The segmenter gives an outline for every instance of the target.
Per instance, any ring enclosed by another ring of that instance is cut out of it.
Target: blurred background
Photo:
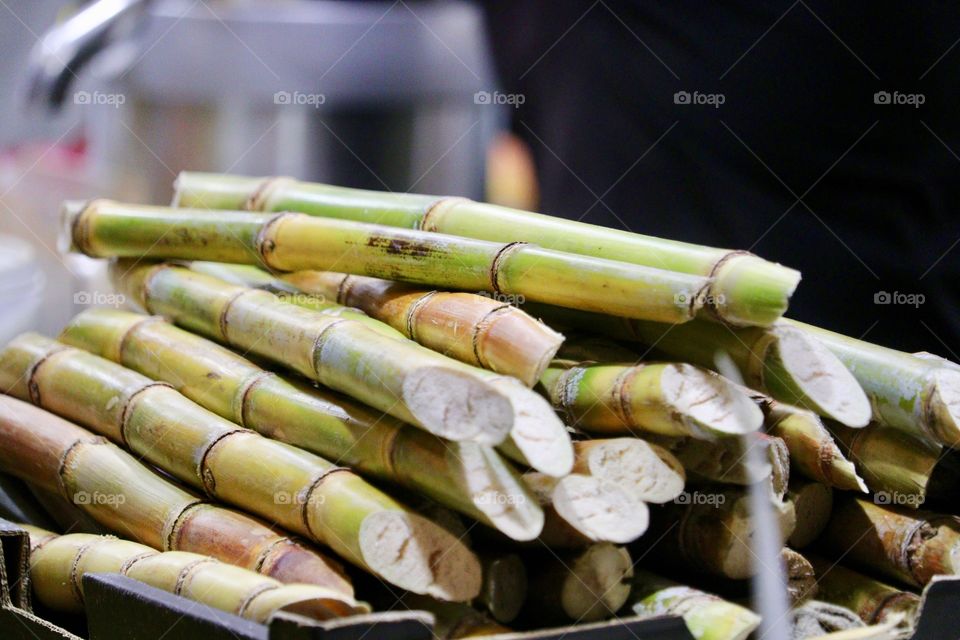
[[[911,351],[926,349],[960,361],[960,179],[960,128],[955,80],[960,69],[960,8],[948,2],[684,2],[572,1],[124,0],[0,0],[0,343],[28,326],[53,333],[82,305],[113,303],[92,298],[97,274],[90,262],[56,252],[59,202],[100,196],[166,204],[175,174],[184,169],[293,177],[374,189],[461,195],[652,235],[746,250],[799,269],[805,274],[789,315],[858,337]]]

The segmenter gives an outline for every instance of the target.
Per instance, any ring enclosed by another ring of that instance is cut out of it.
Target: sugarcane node
[[[128,395],[124,398],[118,401],[123,403],[120,420],[118,433],[120,441],[125,448],[130,448],[126,432],[128,423],[134,403],[135,399],[142,394],[154,388],[163,387],[173,389],[173,386],[168,383],[160,381],[148,381]],[[76,353],[84,353],[78,349],[68,348],[63,351],[72,351]],[[202,460],[198,464],[197,471],[199,476],[201,476]]]
[[[502,267],[511,256],[527,247],[535,246],[527,242],[523,241],[516,241],[504,244],[498,249],[490,264],[489,271],[489,276],[492,292],[496,295],[501,295],[505,293],[499,282],[500,272]]]
[[[276,187],[285,183],[292,183],[296,181],[291,177],[280,176],[265,179],[252,191],[250,195],[243,204],[243,209],[249,211],[263,211],[267,200],[272,192]]]
[[[721,285],[721,278],[720,274],[724,267],[741,257],[757,257],[752,252],[744,250],[732,250],[727,252],[716,260],[710,268],[707,275],[709,283],[697,295],[703,295],[705,291],[709,292],[704,302],[703,307],[710,316],[725,324],[733,326],[748,326],[747,324],[741,323],[727,317],[724,311],[726,301],[723,287]]]
[[[303,525],[305,529],[313,539],[322,539],[318,532],[314,531],[311,525],[310,518],[310,513],[313,502],[312,498],[314,491],[318,489],[324,481],[332,475],[339,472],[346,472],[352,474],[352,470],[346,467],[335,466],[320,473],[303,491],[303,495],[300,508]]]
[[[237,423],[242,427],[249,428],[247,415],[249,400],[251,393],[266,380],[276,378],[277,374],[270,371],[262,370],[254,373],[245,381],[240,386],[240,391],[233,397],[233,414]]]
[[[409,307],[404,320],[405,332],[409,339],[419,342],[417,334],[417,322],[420,311],[425,307],[428,302],[437,292],[431,291],[420,297]],[[474,348],[476,353],[476,343],[474,340]]]
[[[452,196],[450,197],[442,197],[426,207],[421,216],[417,228],[423,231],[434,232],[438,232],[438,225],[434,223],[436,218],[441,217],[443,213],[459,204],[472,202],[472,200],[462,197]]]
[[[174,595],[181,595],[186,584],[193,571],[202,565],[209,564],[215,562],[213,559],[207,558],[199,558],[185,565],[180,571],[177,577],[173,591]]]
[[[280,587],[279,585],[264,584],[251,590],[238,606],[236,614],[242,617],[244,617],[248,609],[254,600],[265,592],[274,590]]]

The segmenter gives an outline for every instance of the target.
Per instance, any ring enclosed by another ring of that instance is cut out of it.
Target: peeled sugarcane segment
[[[639,435],[645,433],[713,439],[756,431],[762,425],[762,414],[745,395],[722,377],[687,364],[657,363],[631,365],[583,363],[556,360],[544,373],[541,379],[546,395],[554,407],[567,417],[569,423],[586,431],[606,435]]]
[[[210,557],[182,551],[159,552],[147,546],[113,537],[87,534],[71,534],[60,536],[33,528],[29,531],[31,540],[30,575],[34,593],[40,602],[54,610],[78,613],[83,611],[82,577],[88,573],[110,573],[122,575],[203,604],[258,622],[265,622],[278,611],[293,612],[319,621],[370,612],[369,606],[339,592],[313,584],[287,584],[242,568],[222,563]]]
[[[647,505],[618,485],[596,477],[574,473],[558,479],[536,472],[529,472],[522,477],[545,512],[545,523],[539,540],[549,547],[564,548],[582,548],[597,542],[607,542],[623,544],[636,540],[646,531],[649,522]]]
[[[813,335],[839,358],[850,370],[869,397],[872,408],[872,419],[881,424],[900,429],[912,435],[951,447],[960,447],[960,372],[954,364],[939,358],[920,357],[852,338],[820,328],[790,320],[785,322],[790,326],[799,327]]]
[[[165,480],[132,456],[106,440],[52,414],[9,396],[0,396],[0,469],[75,505],[101,525],[161,551],[186,551],[214,557],[224,562],[259,572],[285,583],[314,583],[351,596],[354,589],[338,563],[287,537],[276,533],[263,523],[245,514],[208,503]],[[8,378],[4,369],[0,376],[6,384]]]
[[[683,494],[673,503],[651,510],[651,526],[649,532],[638,543],[642,549],[645,541],[656,541],[657,557],[678,563],[693,571],[734,579],[745,579],[754,575],[755,556],[751,544],[757,530],[757,520],[752,516],[749,495],[746,489],[718,485],[701,487]],[[781,540],[785,542],[795,528],[795,516],[792,504],[783,503],[771,496],[775,520]]]
[[[333,272],[303,271],[283,275],[281,280],[304,292],[318,294],[347,306],[356,307],[392,327],[422,345],[471,365],[518,378],[528,386],[533,387],[563,341],[563,336],[516,307],[491,297],[470,293],[438,291],[392,281]]]
[[[584,474],[615,485],[628,494],[636,501],[660,504],[673,500],[683,492],[686,476],[681,462],[665,448],[636,438],[613,438],[581,441],[574,442],[576,457],[574,472]]]
[[[375,192],[296,181],[288,178],[251,178],[202,173],[183,172],[175,183],[175,207],[249,209],[255,211],[299,211],[313,215],[419,229],[498,242],[534,241],[547,248],[713,278],[713,282],[703,297],[711,312],[730,324],[770,324],[783,314],[800,279],[800,272],[761,259],[746,252],[712,248],[647,236],[459,198]]]
[[[866,492],[868,487],[857,473],[856,465],[846,458],[843,451],[820,417],[811,411],[776,401],[768,396],[755,391],[750,393],[764,413],[766,433],[783,440],[789,452],[791,468],[810,479],[838,489]],[[861,431],[858,429],[847,429],[852,433]]]
[[[921,598],[916,594],[896,588],[839,564],[817,556],[807,556],[815,570],[819,587],[818,598],[847,608],[857,613],[864,623],[871,625],[899,619],[904,626],[911,626],[921,604]]]
[[[684,322],[692,318],[702,301],[700,294],[710,283],[710,278],[542,248],[523,242],[500,243],[343,220],[318,218],[299,213],[255,214],[241,212],[174,209],[97,200],[85,204],[67,203],[64,208],[65,246],[93,257],[126,257],[227,262],[265,266],[272,271],[328,270],[337,269],[355,274],[473,292],[492,292],[567,307],[667,322]]]
[[[543,525],[543,515],[513,469],[493,449],[477,443],[447,441],[376,412],[344,396],[287,379],[264,370],[230,350],[156,318],[107,309],[92,309],[77,315],[60,336],[62,341],[123,365],[156,380],[166,381],[187,397],[221,417],[250,428],[267,437],[292,444],[376,478],[401,485],[500,530],[509,537],[521,540],[535,539]]]
[[[347,470],[301,449],[267,439],[225,420],[191,402],[166,384],[158,383],[107,360],[33,334],[23,334],[0,351],[0,386],[9,387],[9,381],[27,377],[29,390],[26,396],[35,404],[76,421],[130,448],[167,472],[214,497],[249,510],[334,549],[341,557],[400,587],[452,600],[469,600],[480,591],[480,568],[476,557],[447,531],[413,512]]]
[[[833,489],[825,484],[796,479],[791,480],[787,494],[786,499],[793,504],[796,520],[796,525],[787,542],[794,548],[802,549],[815,541],[826,527],[831,516],[833,504]]]
[[[552,554],[542,559],[542,563],[535,568],[531,568],[531,582],[525,614],[542,625],[575,622],[583,623],[601,620],[611,617],[626,603],[630,593],[630,580],[633,575],[633,563],[627,549],[608,543],[601,543],[590,546],[585,550],[559,556]]]
[[[960,571],[960,518],[931,512],[877,505],[867,499],[837,495],[835,500],[832,518],[821,538],[822,546],[836,556],[871,573],[886,576],[915,587],[924,587],[935,575],[957,575]]]
[[[759,616],[747,608],[694,588],[676,583],[646,571],[635,569],[631,586],[632,588],[627,604],[631,613],[642,617],[679,616],[683,618],[688,629],[696,640],[746,640],[750,634],[758,628],[761,620]]]

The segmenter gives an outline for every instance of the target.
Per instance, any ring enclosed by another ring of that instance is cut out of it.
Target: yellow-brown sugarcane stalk
[[[265,622],[275,613],[285,611],[320,620],[342,617],[369,612],[369,606],[339,592],[313,584],[287,584],[242,568],[226,564],[204,555],[179,551],[160,552],[141,544],[113,537],[88,534],[70,534],[61,536],[31,527],[30,576],[34,594],[41,603],[53,610],[75,613],[84,612],[82,577],[89,573],[110,573],[122,575],[200,603],[258,622]]]
[[[0,469],[77,506],[97,522],[111,530],[161,551],[186,551],[214,557],[224,562],[256,571],[285,583],[314,583],[351,596],[354,590],[338,564],[296,541],[274,532],[264,523],[245,514],[209,503],[165,480],[133,457],[108,441],[54,415],[9,396],[0,395]]]
[[[539,470],[559,477],[569,472],[573,462],[572,444],[564,426],[544,399],[512,378],[469,366],[406,340],[391,339],[360,324],[340,318],[332,318],[281,301],[268,292],[233,286],[211,277],[171,265],[113,265],[112,271],[119,288],[148,311],[169,317],[184,328],[278,363],[405,421],[451,439],[512,444],[512,454]]]
[[[911,625],[921,605],[921,598],[916,594],[896,588],[836,563],[817,556],[807,556],[815,570],[819,587],[818,594],[819,599],[848,608],[856,613],[867,624],[877,624],[904,617],[903,623],[905,627]]]
[[[518,378],[528,386],[533,387],[563,341],[563,336],[509,303],[488,295],[432,290],[405,283],[333,272],[303,271],[273,276],[254,267],[239,265],[192,263],[191,268],[215,275],[222,273],[234,276],[236,284],[272,290],[286,287],[349,307],[354,307],[381,321],[408,338],[436,351],[471,365]]]
[[[376,192],[295,181],[288,178],[252,178],[201,173],[183,172],[175,183],[175,205],[185,207],[243,209],[258,211],[301,211],[312,215],[412,228],[499,242],[529,241],[554,249],[710,277],[714,280],[706,296],[712,311],[724,321],[733,324],[770,324],[785,311],[790,297],[800,278],[799,272],[761,259],[746,252],[718,249],[651,237],[458,198]]]
[[[793,506],[796,518],[796,525],[787,542],[794,548],[802,549],[815,541],[826,527],[831,515],[833,504],[833,491],[831,487],[820,483],[794,479],[790,483],[786,498]]]
[[[525,242],[499,243],[349,221],[317,218],[298,213],[262,214],[222,211],[182,210],[97,200],[85,204],[67,203],[64,208],[64,234],[69,248],[93,257],[123,257],[195,260],[263,265],[271,271],[332,270],[471,292],[487,291],[572,308],[668,322],[684,322],[691,319],[703,302],[700,292],[710,285],[711,278],[536,247]]]
[[[448,442],[387,415],[382,415],[342,395],[316,388],[270,373],[228,349],[154,317],[107,309],[91,309],[76,316],[60,335],[61,341],[118,363],[149,377],[172,385],[185,396],[218,415],[274,439],[286,442],[383,481],[399,484],[495,528],[514,539],[527,540],[535,538],[543,525],[543,516],[516,473],[493,449],[475,442]]]
[[[168,385],[159,383],[107,360],[34,334],[22,334],[0,352],[0,389],[77,422],[124,445],[165,471],[216,499],[237,505],[334,549],[341,557],[402,588],[456,601],[471,599],[480,591],[479,560],[453,536],[433,522],[419,516],[348,470],[301,449],[265,438],[251,430],[233,424],[191,402]]]

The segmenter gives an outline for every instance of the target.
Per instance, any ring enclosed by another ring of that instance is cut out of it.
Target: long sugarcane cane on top
[[[287,584],[242,568],[222,563],[210,557],[194,553],[177,551],[161,552],[141,544],[113,537],[88,534],[70,534],[61,536],[45,530],[27,526],[31,544],[30,563],[31,584],[38,600],[53,610],[79,613],[84,611],[83,576],[89,573],[109,573],[122,575],[201,603],[258,622],[265,622],[275,613],[287,610],[319,621],[370,612],[370,607],[338,592],[314,584]]]
[[[317,295],[340,304],[360,309],[422,345],[472,365],[518,378],[528,386],[534,386],[563,340],[563,336],[511,304],[491,297],[470,293],[432,290],[405,283],[341,273],[317,271],[300,271],[273,278],[267,273],[250,266],[194,262],[190,268],[217,275],[222,272],[247,281],[237,283],[265,289],[285,285],[301,292]]]
[[[514,470],[490,448],[473,442],[448,442],[334,393],[289,380],[265,370],[228,349],[153,317],[106,309],[91,309],[76,316],[61,334],[60,341],[107,358],[154,379],[167,382],[190,399],[222,417],[255,430],[265,436],[292,444],[386,482],[398,483],[495,528],[514,539],[527,540],[537,536],[544,518]]]
[[[831,331],[786,319],[783,324],[800,328],[812,334],[838,357],[851,371],[870,399],[874,421],[950,447],[960,447],[960,371],[954,363],[935,357],[909,354],[845,336]]]
[[[160,468],[214,498],[245,508],[286,528],[329,546],[345,559],[400,587],[450,600],[468,600],[477,594],[481,585],[478,559],[454,536],[431,521],[416,514],[348,470],[295,447],[264,438],[252,430],[240,427],[193,403],[165,383],[159,383],[105,359],[34,334],[22,334],[0,351],[0,389],[75,421],[127,447]]]
[[[459,198],[377,192],[300,182],[287,178],[252,178],[185,172],[180,174],[175,185],[175,205],[183,207],[251,210],[256,211],[300,211],[316,216],[354,220],[500,242],[532,241],[551,249],[627,262],[713,278],[707,297],[711,311],[724,321],[735,325],[769,325],[783,314],[800,279],[800,272],[761,259],[746,252],[725,250],[657,238]]]
[[[512,295],[533,301],[666,322],[683,322],[691,319],[703,301],[701,293],[709,284],[709,278],[610,260],[544,249],[520,241],[506,244],[348,221],[318,218],[296,213],[256,214],[240,212],[174,209],[97,200],[87,203],[65,203],[62,244],[93,257],[144,257],[262,265],[273,271],[331,270],[460,290]]]
[[[229,285],[217,279],[176,266],[117,263],[110,268],[116,285],[144,309],[168,317],[185,328],[273,361],[407,422],[433,425],[438,435],[459,435],[462,441],[467,428],[491,430],[491,426],[509,424],[501,450],[544,473],[559,476],[569,472],[573,462],[572,444],[562,422],[543,398],[513,378],[466,365],[408,341],[389,338],[365,326],[339,318],[330,318],[285,302],[267,292]]]
[[[212,556],[224,562],[256,571],[285,583],[315,583],[352,596],[353,589],[339,564],[323,556],[319,552],[274,531],[258,520],[243,513],[209,503],[171,483],[115,445],[55,415],[9,396],[0,395],[0,470],[67,500],[107,529],[162,551],[185,551]]]

